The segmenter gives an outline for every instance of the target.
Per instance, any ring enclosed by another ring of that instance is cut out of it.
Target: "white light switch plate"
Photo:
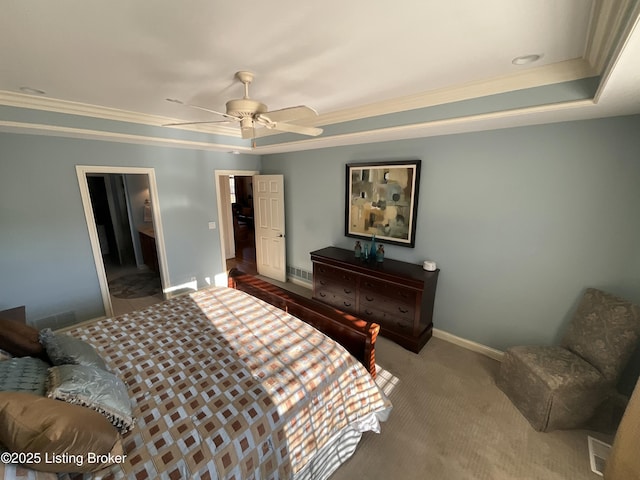
[[[216,222],[209,222],[208,224],[208,228],[212,230],[216,229]]]

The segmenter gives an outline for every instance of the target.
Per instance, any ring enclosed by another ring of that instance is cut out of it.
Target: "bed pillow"
[[[0,317],[0,349],[7,352],[12,355],[18,357],[28,356],[46,359],[46,353],[38,338],[40,332],[36,328],[18,321]]]
[[[15,356],[10,353],[4,350],[0,349],[0,361],[6,360],[7,359],[12,358]],[[2,478],[1,475],[0,478]]]
[[[124,434],[134,427],[134,419],[132,415],[131,404],[125,384],[117,377],[109,372],[93,366],[75,365],[62,365],[49,368],[47,384],[47,396],[56,399],[90,408],[102,414],[116,427]]]
[[[39,340],[46,350],[46,352],[53,365],[68,365],[66,364],[93,366],[107,370],[106,364],[96,351],[94,347],[84,341],[68,335],[58,333],[54,333],[51,329],[47,328],[42,330],[39,335]]]
[[[0,362],[0,392],[5,391],[12,391],[32,393],[39,396],[44,396],[46,392],[46,386],[49,364],[38,358],[26,357],[17,357],[6,360]]]
[[[108,464],[91,462],[87,454],[92,453],[99,455],[124,455],[120,434],[106,418],[93,410],[44,397],[22,392],[0,392],[0,441],[9,451],[32,454],[33,463],[25,463],[29,468],[47,472],[90,472],[106,468]],[[56,455],[67,454],[67,463],[46,461],[45,454],[51,459]]]

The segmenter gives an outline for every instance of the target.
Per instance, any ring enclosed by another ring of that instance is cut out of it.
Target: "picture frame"
[[[345,236],[369,240],[374,234],[377,242],[414,248],[420,178],[421,160],[409,160],[407,161],[383,161],[363,163],[350,163],[346,165]]]

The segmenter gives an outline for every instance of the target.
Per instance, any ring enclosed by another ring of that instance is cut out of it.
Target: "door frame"
[[[223,220],[226,208],[230,209],[231,205],[230,198],[223,199],[221,194],[220,183],[221,177],[234,175],[235,176],[250,176],[259,175],[261,172],[254,170],[214,170],[214,178],[217,204],[219,231],[220,252],[224,276],[225,286],[227,280],[226,257],[225,244],[227,240],[226,224]]]
[[[85,217],[102,297],[106,316],[109,317],[113,316],[113,312],[107,278],[99,242],[95,219],[92,208],[87,179],[87,174],[143,174],[148,176],[149,184],[149,194],[151,198],[153,223],[156,240],[156,246],[160,271],[161,283],[163,287],[163,295],[166,299],[165,291],[169,281],[162,224],[161,220],[155,173],[155,168],[76,165],[76,170]]]

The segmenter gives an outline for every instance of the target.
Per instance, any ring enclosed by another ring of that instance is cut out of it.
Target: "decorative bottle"
[[[360,258],[362,252],[362,248],[360,242],[358,241],[356,241],[355,247],[354,252],[355,250],[355,256],[356,258]]]
[[[384,260],[384,249],[383,245],[379,245],[379,246],[376,252],[376,260],[378,263],[382,263]]]
[[[375,241],[375,233],[372,237],[370,250],[369,255],[370,258],[372,259],[376,258],[377,249]]]

